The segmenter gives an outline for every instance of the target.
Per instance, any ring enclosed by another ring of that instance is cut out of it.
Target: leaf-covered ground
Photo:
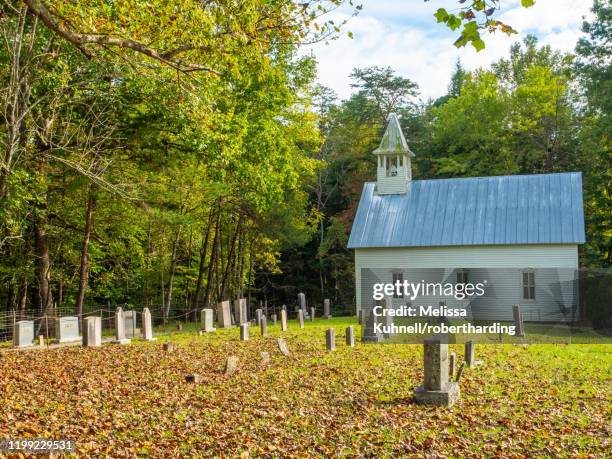
[[[422,345],[358,345],[353,349],[344,346],[344,327],[355,322],[348,319],[317,320],[300,331],[294,321],[285,336],[293,355],[285,358],[278,350],[275,339],[282,334],[278,327],[269,327],[269,337],[261,338],[256,327],[251,328],[251,341],[240,343],[238,328],[199,337],[193,330],[162,337],[154,343],[134,342],[130,346],[107,345],[96,350],[78,347],[0,353],[0,438],[30,437],[77,440],[77,455],[184,457],[220,456],[281,457],[333,456],[400,457],[610,457],[611,446],[612,350],[609,345],[480,345],[475,349],[485,364],[466,371],[461,381],[461,401],[451,409],[417,406],[411,400],[414,387],[422,381]],[[324,329],[336,327],[338,350],[329,354],[324,348]],[[222,373],[226,356],[238,355],[240,370],[230,377]],[[185,383],[184,375],[198,373],[204,380],[199,384]],[[162,343],[171,339],[178,346],[174,353],[163,352]],[[261,351],[268,351],[273,359],[269,365],[262,365]],[[462,357],[462,348],[452,346]]]

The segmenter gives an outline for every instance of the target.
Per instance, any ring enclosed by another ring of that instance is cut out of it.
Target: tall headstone
[[[517,305],[513,305],[513,315],[515,326],[515,336],[521,337],[525,337],[523,319],[520,305],[516,304]]]
[[[355,338],[354,327],[349,325],[346,329],[346,342],[347,346],[352,347],[356,346],[355,345]]]
[[[377,329],[377,324],[382,324],[381,318],[379,316],[375,315],[373,309],[371,309],[369,315],[366,320],[364,325],[362,325],[362,334],[361,341],[365,343],[372,342],[381,342],[384,338],[384,334]]]
[[[299,311],[298,309],[298,319],[300,328],[303,329],[304,327],[304,311],[300,309]]]
[[[141,331],[137,329],[137,312],[133,310],[128,310],[123,312],[124,321],[125,333],[126,338],[133,338]]]
[[[240,340],[243,341],[248,341],[249,339],[249,325],[248,323],[244,323],[240,325]]]
[[[310,307],[310,320],[313,321],[314,321],[315,317],[315,313],[316,311],[315,307]]]
[[[335,329],[331,328],[326,330],[326,348],[328,351],[332,351],[336,350],[335,337]]]
[[[474,366],[475,362],[474,356],[475,346],[475,342],[472,340],[470,340],[465,342],[465,356],[464,360],[468,368]]]
[[[331,318],[331,311],[330,300],[328,299],[324,299],[323,309],[324,309],[323,317],[324,319],[328,319]]]
[[[287,313],[285,309],[281,310],[281,330],[283,331],[287,331],[288,327],[287,318]]]
[[[100,347],[102,343],[102,318],[100,317],[91,316],[85,318],[83,334],[83,345],[87,347]]]
[[[260,328],[262,338],[267,336],[267,319],[265,315],[262,315],[260,319]]]
[[[460,393],[458,383],[449,380],[449,369],[448,346],[441,337],[433,337],[425,340],[424,345],[424,383],[415,390],[415,402],[422,404],[426,404],[451,407],[458,400]]]
[[[244,298],[241,298],[234,300],[234,314],[235,320],[237,325],[241,325],[248,322],[247,305],[247,300]]]
[[[217,304],[217,320],[219,328],[231,328],[232,324],[231,318],[230,303],[229,301],[223,301]]]
[[[213,309],[206,308],[201,310],[201,323],[202,331],[207,332],[212,332],[216,330],[214,326],[214,313]]]
[[[124,316],[124,312],[122,308],[118,307],[115,314],[115,338],[114,343],[123,344],[129,344],[132,340],[126,337]]]
[[[306,313],[306,306],[307,308],[306,301],[306,297],[304,293],[299,293],[298,296],[298,303],[299,309],[300,309]]]
[[[13,342],[14,346],[20,348],[33,346],[34,334],[34,322],[25,320],[16,322],[14,327],[13,334]]]
[[[260,325],[261,318],[263,314],[263,310],[260,308],[255,311],[256,315],[256,324],[259,325]]]
[[[143,338],[147,341],[153,341],[157,339],[153,335],[153,329],[152,316],[149,308],[145,307],[142,313],[142,325],[144,333]]]
[[[272,321],[273,325],[276,325],[278,318],[277,319],[277,314],[272,314]]]
[[[78,317],[72,316],[66,317],[61,317],[57,319],[56,332],[56,338],[58,339],[59,343],[63,343],[80,341],[81,337],[79,335],[79,321]]]

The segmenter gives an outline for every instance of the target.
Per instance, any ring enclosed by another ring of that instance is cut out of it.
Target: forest
[[[258,0],[198,3],[192,0],[136,2],[4,0],[0,9],[0,311],[36,311],[42,315],[57,310],[78,314],[102,307],[157,308],[165,319],[190,314],[221,300],[247,297],[250,302],[293,303],[301,290],[315,303],[330,297],[336,313],[354,311],[354,255],[345,247],[363,183],[375,179],[374,151],[390,112],[399,114],[406,139],[415,155],[413,179],[582,171],[587,239],[580,253],[581,267],[608,268],[612,265],[611,151],[610,144],[612,8],[607,0],[593,2],[593,20],[583,23],[584,36],[570,55],[541,44],[531,35],[519,43],[508,37],[509,54],[487,67],[468,72],[458,61],[444,97],[422,101],[418,84],[389,67],[355,68],[351,75],[354,91],[349,99],[340,101],[330,89],[317,85],[317,62],[301,47],[345,33],[351,26],[334,23],[327,15],[346,1],[299,2]],[[460,19],[432,10],[432,27],[463,25],[457,45],[484,46],[467,11],[483,12],[476,1],[467,3]],[[487,20],[486,28],[511,26]]]

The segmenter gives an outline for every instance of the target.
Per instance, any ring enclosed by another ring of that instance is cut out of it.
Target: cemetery
[[[314,0],[150,1],[16,0],[0,6],[0,336],[0,459],[33,457],[120,458],[510,458],[612,458],[612,242],[610,125],[611,1],[531,0]]]
[[[400,456],[433,453],[446,456],[493,456],[503,447],[506,455],[557,455],[586,453],[602,456],[609,447],[609,381],[606,376],[612,363],[607,344],[575,345],[476,344],[473,340],[453,345],[433,336],[422,344],[367,344],[368,325],[360,326],[356,317],[334,317],[328,301],[308,312],[319,318],[304,321],[304,302],[295,315],[288,314],[292,307],[281,307],[279,323],[268,322],[263,310],[254,310],[252,318],[239,300],[232,315],[226,302],[219,304],[214,322],[213,309],[202,309],[199,323],[185,323],[182,328],[154,327],[147,307],[140,313],[115,310],[112,336],[102,332],[102,317],[85,318],[82,338],[60,328],[57,345],[33,344],[34,324],[26,321],[15,324],[15,343],[0,347],[0,416],[7,421],[0,425],[0,437],[57,435],[75,440],[80,455],[188,455],[203,451],[212,456],[319,456],[360,455],[364,451],[377,456]],[[127,335],[126,317],[134,322],[128,326],[143,332]],[[500,438],[501,432],[512,432],[512,436]],[[60,322],[74,323],[74,316]]]

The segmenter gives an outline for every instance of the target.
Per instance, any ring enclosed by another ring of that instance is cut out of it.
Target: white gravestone
[[[260,319],[260,325],[261,335],[262,337],[266,337],[267,335],[267,319],[265,315],[262,315]]]
[[[132,340],[126,337],[125,328],[124,313],[121,307],[118,307],[115,314],[115,338],[114,343],[123,344],[129,344]]]
[[[153,341],[157,339],[153,335],[153,330],[152,317],[149,308],[144,307],[142,314],[142,325],[144,332],[144,339],[147,341]]]
[[[276,325],[277,321],[277,314],[272,314],[272,321],[273,325]]]
[[[315,311],[316,313],[315,307],[310,307],[310,320],[313,321],[314,321],[315,317]]]
[[[206,308],[201,310],[201,327],[204,332],[213,332],[216,330],[214,326],[214,313],[213,309]]]
[[[281,330],[283,331],[287,331],[288,327],[287,320],[287,314],[286,310],[281,310]]]
[[[79,321],[78,317],[72,316],[66,317],[61,317],[57,320],[56,333],[56,338],[58,339],[59,343],[63,343],[80,341],[81,337],[79,335]]]
[[[517,305],[513,305],[513,317],[515,325],[515,336],[521,337],[525,337],[523,319],[520,305],[516,304]]]
[[[299,311],[298,309],[298,316],[299,326],[302,330],[304,327],[304,311],[300,309]]]
[[[438,336],[433,338],[429,338],[424,341],[424,383],[415,390],[415,402],[422,404],[426,404],[450,407],[459,399],[460,393],[458,382],[449,381],[449,363],[448,344],[443,342]]]
[[[256,324],[259,325],[260,325],[261,318],[263,314],[263,310],[260,308],[255,311],[256,315]]]
[[[34,334],[34,321],[19,321],[15,323],[13,334],[13,343],[15,347],[21,348],[26,347],[33,346]]]
[[[245,323],[240,325],[240,340],[243,341],[248,341],[249,339],[249,324],[247,323]]]
[[[234,301],[234,315],[237,326],[248,322],[247,311],[247,302],[245,298],[241,298]]]
[[[328,319],[331,318],[331,312],[330,301],[329,299],[325,299],[324,302],[324,312],[323,317],[324,319]]]
[[[352,347],[356,346],[355,345],[355,338],[354,327],[349,325],[346,329],[346,342],[347,346]]]
[[[125,330],[125,334],[126,338],[134,338],[141,332],[137,327],[137,312],[133,310],[128,310],[123,312]]]
[[[219,328],[231,328],[232,323],[231,319],[230,306],[230,301],[223,301],[217,305],[217,320]]]
[[[85,318],[83,334],[83,345],[87,347],[100,347],[102,343],[102,318],[100,317],[91,316]]]
[[[306,301],[306,297],[304,293],[299,293],[298,296],[298,303],[299,309],[303,311],[304,315],[304,316],[308,316],[308,313]]]

